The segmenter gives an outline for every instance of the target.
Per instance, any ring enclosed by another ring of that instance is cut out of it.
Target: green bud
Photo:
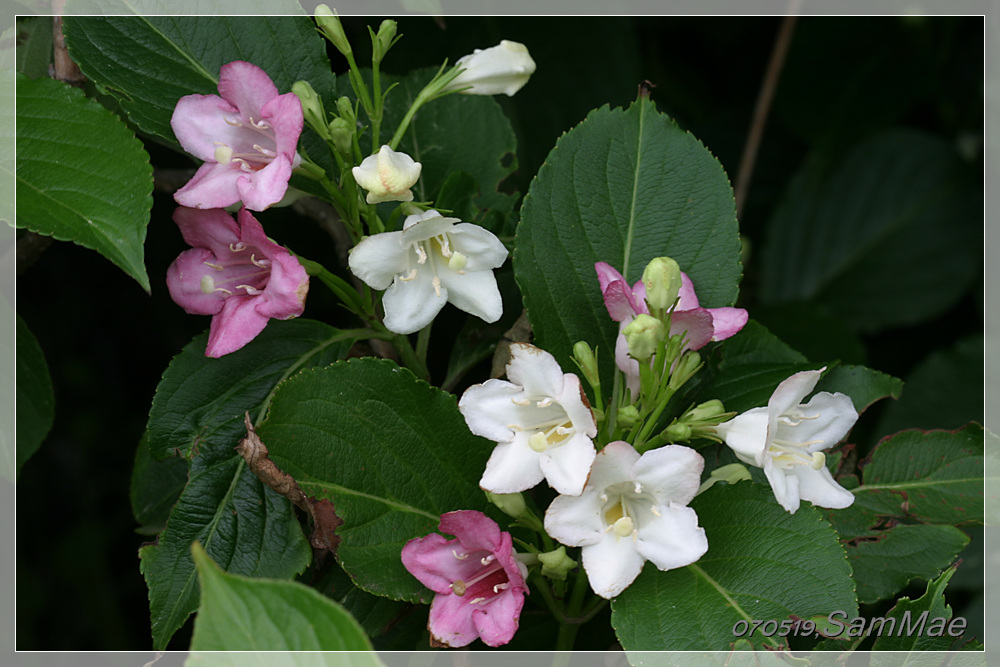
[[[380,62],[384,57],[392,45],[397,33],[397,26],[396,22],[390,19],[386,19],[381,24],[377,34],[373,34],[372,40],[373,46],[373,62]]]
[[[337,100],[337,109],[338,115],[346,120],[352,126],[356,125],[357,121],[354,105],[348,97],[344,96]]]
[[[525,514],[527,510],[525,502],[522,493],[504,494],[495,494],[487,491],[485,493],[488,500],[502,511],[513,518],[519,518]]]
[[[669,384],[670,388],[676,390],[695,374],[701,365],[701,358],[699,353],[695,351],[689,351],[681,356],[671,374]]]
[[[600,386],[600,381],[596,357],[589,345],[584,341],[578,341],[573,348],[573,357],[587,380],[593,386]]]
[[[703,482],[696,493],[698,495],[710,488],[716,483],[720,481],[724,481],[728,484],[735,484],[740,481],[747,480],[751,480],[751,475],[745,466],[739,463],[733,463],[718,468],[712,471],[708,479]]]
[[[678,422],[669,425],[665,430],[665,434],[669,442],[685,442],[690,440],[692,432],[690,427],[686,424]]]
[[[674,304],[677,298],[681,285],[681,271],[677,262],[668,257],[659,257],[653,259],[646,267],[641,278],[646,290],[646,300],[651,309],[665,310]]]
[[[344,31],[338,15],[334,12],[325,4],[319,4],[315,10],[315,19],[319,28],[325,37],[345,56],[352,53],[352,49]]]
[[[705,422],[714,421],[714,418],[720,417],[726,413],[725,409],[721,401],[717,399],[713,399],[697,406],[688,411],[682,418],[684,422],[689,423]]]
[[[577,562],[567,556],[564,545],[551,552],[538,554],[538,559],[542,564],[541,575],[554,579],[561,580],[565,580],[568,572],[577,566]]]
[[[307,81],[301,80],[293,84],[292,91],[300,100],[305,121],[321,136],[325,139],[329,138],[324,109],[322,101]]]
[[[626,428],[631,427],[639,421],[639,410],[633,405],[628,405],[620,408],[617,414],[618,424]]]
[[[343,118],[335,118],[330,123],[328,129],[329,137],[338,153],[350,158],[352,150],[353,128],[350,123]]]
[[[626,338],[630,354],[633,358],[639,361],[646,361],[653,355],[657,347],[665,338],[667,332],[662,321],[647,314],[638,314],[630,324],[626,326],[623,332]]]

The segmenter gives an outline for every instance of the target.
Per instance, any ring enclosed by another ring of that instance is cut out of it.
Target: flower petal
[[[820,451],[834,446],[844,438],[858,419],[858,414],[850,397],[840,393],[819,392],[806,404],[799,406],[798,411],[808,417],[817,417],[813,419],[802,419],[794,429],[795,437],[799,442],[813,442],[805,448],[809,452]]]
[[[489,323],[497,321],[503,313],[503,305],[501,296],[492,270],[473,271],[467,269],[463,275],[451,270],[443,270],[439,275],[442,287],[447,290],[448,301],[461,310],[480,318]]]
[[[452,594],[438,594],[432,602],[429,616],[428,629],[436,641],[455,648],[466,646],[479,637],[478,632],[472,620],[472,615],[469,602],[462,597]]]
[[[600,596],[609,599],[616,596],[632,583],[642,570],[644,558],[636,551],[632,536],[618,537],[613,530],[604,534],[600,542],[584,547],[582,551],[582,561],[592,588]]]
[[[205,162],[188,182],[174,193],[174,200],[182,206],[201,209],[223,209],[240,201],[238,185],[240,179],[247,176],[235,162],[225,165],[214,162]]]
[[[241,240],[241,232],[240,228],[230,215],[220,208],[206,209],[197,209],[185,207],[178,207],[173,211],[172,218],[179,228],[186,243],[194,248],[208,248],[216,257],[225,256],[229,251],[230,245],[237,243]]]
[[[457,405],[472,433],[497,442],[508,442],[514,438],[514,431],[507,425],[524,423],[526,411],[533,408],[515,404],[512,400],[521,398],[524,393],[522,387],[497,379],[490,379],[481,384],[470,386],[463,394]]]
[[[700,485],[704,462],[702,456],[689,447],[677,445],[669,445],[646,452],[631,466],[631,478],[642,485],[644,492],[652,493],[661,504],[676,503],[684,506],[693,499]]]
[[[854,502],[855,494],[839,485],[833,478],[829,470],[825,467],[815,470],[808,466],[795,466],[792,471],[798,480],[800,497],[817,506],[834,509],[842,509],[848,507]]]
[[[283,156],[290,162],[292,167],[297,166],[293,163],[297,155],[297,145],[303,126],[303,112],[301,102],[294,93],[286,93],[272,99],[262,106],[262,118],[268,122],[274,130],[276,150],[279,156]]]
[[[580,380],[576,375],[567,373],[563,375],[563,389],[559,394],[554,396],[559,405],[565,412],[572,423],[573,427],[590,438],[597,437],[597,427],[593,412],[582,388]]]
[[[712,340],[713,332],[713,319],[708,310],[700,308],[676,311],[671,315],[670,328],[670,335],[675,335],[685,332],[685,349],[699,350]]]
[[[432,281],[433,277],[429,271],[423,270],[417,273],[412,280],[404,281],[397,278],[385,292],[382,301],[385,312],[384,323],[387,328],[395,333],[406,334],[413,333],[427,326],[444,306],[448,298],[447,290],[441,287],[440,292],[434,288]]]
[[[226,116],[238,116],[238,109],[217,95],[205,95],[195,94],[185,96],[179,99],[172,114],[170,123],[174,134],[185,151],[204,161],[215,162],[215,152],[219,142],[230,146],[240,144],[246,129],[225,122]]]
[[[744,308],[722,307],[721,308],[707,309],[713,319],[714,334],[711,339],[714,341],[720,341],[728,338],[739,332],[748,323],[748,313]]]
[[[617,441],[608,444],[599,452],[592,467],[588,487],[603,489],[613,484],[625,481],[631,481],[631,468],[639,460],[640,456],[632,446],[623,441]]]
[[[589,485],[580,496],[561,495],[554,499],[545,513],[544,526],[547,533],[554,539],[568,546],[585,546],[595,544],[602,540],[604,536],[603,530],[604,526],[601,517],[602,502],[599,497],[598,490]]]
[[[661,516],[654,516],[651,511],[648,517],[638,529],[635,549],[643,557],[651,561],[662,571],[685,566],[695,562],[708,551],[708,542],[704,529],[699,527],[697,513],[692,509],[683,505],[672,504],[661,506],[658,510]]]
[[[465,222],[453,225],[450,234],[453,250],[457,250],[467,257],[468,261],[465,271],[478,271],[498,268],[503,265],[508,256],[508,251],[501,241],[492,233],[476,224]]]
[[[470,510],[458,510],[441,515],[439,530],[444,533],[454,535],[465,549],[469,551],[480,550],[495,552],[502,547],[502,532],[494,521],[481,512]],[[506,544],[506,551],[510,552],[510,545]]]
[[[309,278],[301,264],[296,259],[287,253],[271,256],[271,274],[263,294],[258,295],[257,311],[268,318],[289,319],[300,316],[304,311],[305,299],[309,285]]]
[[[250,173],[244,173],[244,177],[239,178],[236,183],[238,192],[245,208],[255,211],[262,211],[279,202],[285,196],[292,170],[291,164],[285,156],[279,155],[261,169]]]
[[[749,410],[728,421],[718,425],[715,430],[719,436],[724,439],[727,445],[745,462],[752,462],[753,465],[762,466],[767,447],[768,425],[768,409],[760,407]]]
[[[221,67],[218,88],[220,95],[227,101],[238,109],[242,118],[258,121],[261,119],[261,110],[267,102],[279,95],[278,90],[266,72],[257,66],[245,61],[233,61]]]
[[[198,247],[182,252],[167,269],[166,281],[172,300],[179,305],[189,314],[214,315],[222,310],[224,298],[221,293],[216,292],[205,294],[202,290],[201,281],[206,269],[205,262],[215,261],[215,255],[207,249]]]
[[[692,282],[688,276],[682,272],[681,275],[681,286],[678,293],[679,299],[676,309],[680,311],[687,310],[691,310],[699,308],[699,302]]]
[[[511,441],[497,445],[487,463],[486,468],[480,481],[480,487],[493,493],[515,493],[531,488],[541,482],[544,476],[539,464],[540,454],[532,449],[528,443],[528,434],[518,432]]]
[[[562,495],[577,496],[583,491],[596,453],[592,440],[583,433],[577,433],[568,440],[554,447],[551,447],[542,454],[539,460],[540,469],[549,485]]]
[[[469,571],[468,559],[464,560],[457,558],[453,552],[460,552],[461,548],[457,539],[448,540],[440,534],[433,533],[424,537],[412,539],[406,543],[401,552],[401,559],[405,568],[424,585],[436,593],[447,594],[452,593],[451,584],[456,580],[465,578]]]
[[[255,310],[255,297],[233,295],[226,298],[221,311],[213,317],[206,349],[206,356],[217,358],[240,349],[256,337],[267,325],[269,318],[260,314]]]
[[[545,351],[532,345],[521,343],[515,343],[510,346],[511,358],[506,367],[507,377],[512,383],[524,387],[526,394],[532,397],[551,397],[555,398],[561,395],[563,387],[564,375],[558,363],[552,355]]]
[[[825,369],[798,372],[781,382],[777,387],[768,402],[768,410],[774,419],[796,407],[815,387]]]
[[[773,465],[768,457],[763,467],[766,477],[779,504],[791,514],[798,510],[800,504],[799,485],[799,478],[794,474],[788,474],[778,467]]]
[[[407,256],[411,251],[408,245],[403,243],[403,231],[383,233],[363,238],[350,252],[348,259],[349,267],[354,274],[371,287],[378,290],[385,290],[392,284],[395,276],[405,270]]]
[[[478,609],[474,608],[472,612],[472,621],[482,641],[489,646],[495,647],[507,644],[513,637],[518,628],[519,616],[523,607],[524,601],[523,593],[512,589],[508,589],[490,601],[484,608]]]

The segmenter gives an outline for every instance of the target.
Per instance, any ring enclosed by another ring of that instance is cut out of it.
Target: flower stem
[[[426,364],[418,357],[407,336],[401,334],[397,334],[392,337],[391,342],[393,346],[399,354],[404,366],[412,370],[417,377],[428,382],[430,381],[430,376]]]

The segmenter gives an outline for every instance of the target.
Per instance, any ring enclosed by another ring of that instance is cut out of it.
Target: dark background
[[[56,420],[48,439],[25,466],[18,481],[17,534],[17,648],[21,650],[148,650],[150,643],[148,604],[136,550],[147,537],[137,534],[129,502],[129,475],[156,385],[174,353],[208,325],[208,318],[188,316],[169,299],[162,277],[168,265],[186,247],[170,217],[174,205],[168,194],[157,193],[146,246],[146,264],[153,286],[151,295],[97,254],[68,243],[55,242],[17,282],[17,308],[45,351],[55,389]],[[720,159],[734,183],[754,107],[782,18],[448,18],[404,18],[398,26],[403,38],[382,65],[390,73],[439,64],[508,38],[526,44],[539,67],[529,84],[512,99],[500,99],[519,136],[516,187],[523,193],[557,138],[599,105],[626,106],[636,98],[639,82],[650,80],[658,107],[695,135]],[[759,318],[755,297],[760,271],[756,249],[764,243],[766,226],[794,173],[812,156],[834,157],[871,134],[893,127],[920,128],[960,145],[981,190],[983,127],[983,20],[979,18],[810,18],[799,18],[768,120],[740,224],[749,249],[739,304]],[[921,416],[905,425],[950,428],[982,418],[982,271],[959,300],[938,318],[870,335],[855,334],[849,344],[868,366],[902,378],[930,376],[930,383],[955,382],[941,406],[914,403],[908,414]],[[955,613],[969,618],[969,633],[983,637],[981,530],[969,529],[974,541],[948,591]],[[329,242],[321,231],[285,208],[261,214],[263,225],[281,225],[281,242],[295,249]],[[863,416],[851,441],[876,441],[885,407],[877,405]],[[338,324],[342,316],[316,288],[304,315]],[[380,19],[345,21],[361,63],[369,51],[366,24],[377,28]],[[775,317],[765,323],[802,351],[820,344]],[[186,168],[191,162],[152,143],[149,148],[155,168]],[[186,648],[187,631],[181,631],[171,647]],[[331,54],[336,71],[345,69],[339,54]],[[908,592],[920,596],[923,585],[914,583]]]

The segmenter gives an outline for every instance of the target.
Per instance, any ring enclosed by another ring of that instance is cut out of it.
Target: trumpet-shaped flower
[[[561,494],[578,495],[582,491],[596,453],[592,440],[597,434],[596,422],[577,375],[564,373],[552,355],[534,346],[519,343],[511,345],[511,359],[507,366],[508,381],[493,379],[467,389],[459,402],[459,408],[472,432],[498,443],[488,462],[480,483],[482,488],[493,493],[513,493],[533,487],[544,479]]]
[[[173,215],[185,241],[193,247],[180,255],[168,268],[166,280],[172,299],[189,314],[213,315],[205,356],[219,357],[242,348],[259,334],[271,318],[290,319],[302,314],[309,283],[308,276],[299,262],[286,249],[267,238],[259,222],[244,208],[240,210],[236,221],[222,209],[198,209],[179,207]]]
[[[389,330],[403,334],[415,332],[428,325],[447,302],[488,322],[495,322],[502,315],[502,301],[492,270],[502,265],[508,254],[502,243],[491,233],[477,225],[445,217],[433,209],[406,218],[402,231],[388,232],[365,238],[350,252],[349,265],[353,273],[374,289],[386,290],[382,301],[385,313],[384,324]]]
[[[364,159],[359,166],[353,167],[352,172],[358,185],[368,191],[366,202],[372,204],[388,201],[397,201],[408,202],[413,200],[413,195],[410,189],[419,179],[422,166],[405,153],[393,151],[389,146],[383,145],[379,152]]]
[[[677,304],[671,316],[670,336],[686,332],[685,349],[698,350],[709,342],[723,340],[739,332],[748,320],[747,311],[741,308],[727,307],[708,309],[700,307],[692,282],[688,276],[682,272]],[[646,299],[646,287],[641,279],[631,287],[618,271],[605,262],[597,262],[595,268],[606,307],[612,319],[620,323],[619,337],[616,342],[616,365],[625,374],[634,399],[639,387],[639,363],[630,356],[624,330],[639,314],[650,314]]]
[[[171,119],[171,126],[182,148],[204,162],[190,181],[175,193],[175,200],[183,206],[197,208],[224,208],[241,201],[250,210],[261,211],[283,199],[292,170],[302,162],[296,150],[303,123],[303,113],[299,98],[293,93],[279,95],[275,85],[263,70],[248,62],[235,61],[221,67],[218,88],[220,95],[187,95],[178,101]]]
[[[695,511],[687,506],[697,492],[705,460],[693,450],[679,445],[670,445],[649,451],[640,456],[630,444],[619,440],[609,444],[598,453],[583,493],[576,497],[561,495],[552,502],[545,515],[544,526],[549,535],[565,545],[582,547],[582,562],[592,588],[600,597],[611,598],[619,594],[635,580],[647,559],[662,571],[693,564],[708,550],[708,541]]]
[[[463,510],[441,515],[439,530],[456,537],[450,541],[438,533],[411,540],[403,547],[401,558],[406,569],[436,594],[431,605],[428,628],[432,637],[438,643],[452,647],[466,646],[479,637],[489,646],[498,646],[508,643],[516,632],[527,589],[525,567],[516,559],[510,534],[499,530],[498,525],[479,511]]]
[[[477,49],[471,54],[458,59],[456,65],[464,70],[446,86],[444,90],[455,90],[466,94],[483,95],[493,95],[501,93],[512,96],[525,85],[537,67],[525,45],[503,39],[498,46],[485,49]]]
[[[769,400],[767,407],[754,408],[716,427],[716,432],[743,462],[762,468],[778,501],[788,511],[794,514],[803,498],[820,507],[843,508],[852,504],[855,495],[837,484],[825,464],[824,450],[830,448],[846,436],[858,417],[851,398],[841,393],[818,392],[806,405],[800,402],[814,389],[824,369],[796,373],[779,384]]]

